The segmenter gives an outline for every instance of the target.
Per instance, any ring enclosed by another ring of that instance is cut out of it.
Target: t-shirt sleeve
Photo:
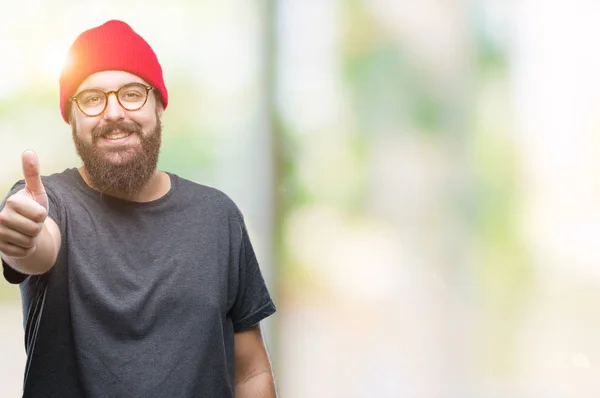
[[[3,276],[8,283],[13,284],[21,284],[28,276],[12,268],[2,259]],[[57,199],[53,191],[46,182],[44,177],[42,177],[49,201],[49,213],[48,217],[52,218],[59,226],[59,208]],[[14,185],[0,204],[0,211],[3,209],[8,198],[23,188],[24,188],[25,184],[24,180],[20,180]]]
[[[232,319],[235,332],[239,332],[257,324],[262,320],[275,313],[276,307],[270,295],[258,263],[245,225],[242,220],[240,223],[241,237],[240,249],[238,260],[237,273],[238,281],[237,286],[236,297],[230,312]]]

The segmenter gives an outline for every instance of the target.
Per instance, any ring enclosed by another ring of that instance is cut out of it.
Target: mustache
[[[112,123],[108,123],[101,126],[95,127],[92,131],[92,138],[94,141],[113,132],[117,130],[127,133],[132,134],[141,134],[142,130],[140,126],[134,123],[128,122],[116,122]]]

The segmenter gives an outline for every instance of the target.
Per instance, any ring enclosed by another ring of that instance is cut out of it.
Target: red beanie
[[[70,48],[65,65],[60,76],[60,106],[63,119],[69,124],[70,100],[79,86],[88,76],[99,71],[116,70],[125,71],[137,75],[155,88],[160,96],[165,109],[168,103],[168,95],[163,78],[162,69],[154,52],[147,42],[126,23],[116,20],[111,20],[99,26],[86,31],[79,35]]]

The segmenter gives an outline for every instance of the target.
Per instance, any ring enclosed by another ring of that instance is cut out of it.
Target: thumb
[[[30,149],[22,153],[22,160],[23,172],[26,184],[26,189],[32,196],[36,202],[48,210],[48,198],[44,186],[43,186],[39,169],[39,162],[36,153]]]

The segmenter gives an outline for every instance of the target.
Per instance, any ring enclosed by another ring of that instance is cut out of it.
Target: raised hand
[[[42,230],[48,213],[48,198],[40,176],[38,156],[32,151],[25,151],[22,155],[22,162],[24,178],[26,183],[25,187],[8,198],[5,206],[0,213],[0,252],[6,256],[17,258],[26,258],[35,252],[38,237]]]

